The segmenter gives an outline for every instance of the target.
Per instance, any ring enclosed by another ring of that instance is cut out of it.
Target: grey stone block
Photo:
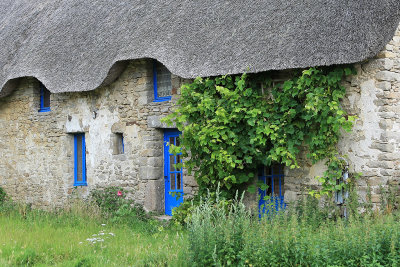
[[[381,71],[377,73],[375,77],[376,77],[376,79],[384,81],[400,81],[400,73],[397,73],[389,71]]]
[[[163,168],[161,167],[156,167],[144,166],[139,168],[139,179],[144,180],[158,180],[163,178]]]
[[[161,120],[164,116],[152,115],[154,116],[149,116],[147,119],[147,123],[148,127],[153,128],[176,128],[176,125],[174,124],[170,126],[165,123],[162,123]]]
[[[149,181],[146,183],[145,190],[144,208],[149,211],[153,211],[162,212],[164,211],[164,180],[162,179],[163,180],[153,181]]]

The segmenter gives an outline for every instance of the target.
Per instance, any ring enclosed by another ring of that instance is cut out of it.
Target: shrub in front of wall
[[[190,84],[183,85],[176,110],[162,121],[171,125],[175,123],[177,128],[183,132],[180,148],[170,144],[170,152],[175,154],[180,153],[189,158],[183,164],[190,174],[192,172],[199,186],[199,193],[204,196],[208,189],[214,190],[220,184],[222,193],[226,196],[232,198],[237,190],[242,190],[253,179],[258,168],[276,162],[284,164],[291,168],[299,167],[298,158],[301,146],[306,146],[308,152],[307,156],[315,163],[325,159],[328,169],[320,180],[322,188],[321,194],[329,194],[336,190],[340,190],[345,185],[335,182],[342,176],[343,164],[338,154],[337,145],[342,129],[350,131],[355,117],[347,114],[340,104],[347,91],[342,83],[345,76],[356,73],[353,67],[335,66],[293,71],[293,77],[282,83],[274,83],[269,73],[232,75],[204,78],[197,78]]]
[[[177,207],[175,207],[172,211],[172,219],[176,225],[180,225],[182,226],[187,224],[187,223],[190,219],[192,213],[196,205],[200,204],[190,199],[189,199],[187,200],[186,200]]]
[[[6,200],[7,195],[5,191],[1,186],[0,189],[0,205],[2,205]]]
[[[139,220],[147,220],[148,218],[143,208],[139,205],[135,203],[131,199],[127,198],[127,191],[121,188],[117,187],[107,187],[105,188],[101,188],[95,189],[90,192],[90,200],[98,206],[101,210],[104,215],[111,218],[113,222],[121,222],[130,223]]]

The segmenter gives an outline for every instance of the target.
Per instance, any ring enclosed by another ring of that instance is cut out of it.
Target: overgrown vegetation
[[[144,210],[140,205],[135,204],[133,200],[127,197],[128,192],[122,188],[110,186],[110,187],[93,189],[90,193],[89,199],[93,204],[99,208],[102,213],[102,216],[108,218],[113,222],[120,222],[136,224],[137,220],[146,221],[150,218],[149,217]]]
[[[282,213],[272,216],[265,216],[261,219],[251,214],[239,199],[228,205],[228,212],[225,204],[220,204],[219,199],[208,198],[195,208],[188,226],[189,234],[189,248],[190,258],[194,266],[400,266],[400,214],[391,212],[385,208],[381,212],[377,211],[358,216],[357,208],[364,208],[360,205],[354,210],[349,209],[349,219],[345,220],[338,216],[334,216],[335,212],[334,207],[319,207],[316,199],[310,196],[303,202],[290,208],[286,213]],[[358,201],[354,201],[351,205],[358,205]]]
[[[232,197],[235,190],[243,190],[243,186],[253,179],[258,167],[276,162],[282,163],[291,168],[298,167],[297,156],[302,145],[306,146],[309,158],[314,162],[325,159],[328,169],[321,179],[324,194],[340,189],[344,185],[336,183],[342,174],[342,164],[336,147],[341,129],[350,130],[354,117],[347,115],[340,105],[340,100],[345,96],[345,88],[341,84],[344,77],[355,72],[352,67],[338,67],[314,68],[295,72],[292,78],[282,83],[274,83],[269,73],[237,76],[225,76],[209,78],[196,78],[193,83],[182,86],[176,111],[164,120],[170,124],[175,122],[178,129],[183,132],[181,147],[170,146],[173,153],[182,151],[184,156],[191,157],[184,163],[189,172],[193,172],[202,194],[208,189],[215,190],[219,183],[223,194]]]
[[[372,210],[370,199],[364,204],[359,204],[356,192],[352,191],[347,204],[349,219],[342,219],[334,206],[320,207],[318,201],[310,196],[295,205],[290,205],[286,212],[260,218],[248,211],[239,197],[228,201],[220,197],[218,192],[210,194],[194,207],[186,228],[177,229],[172,226],[163,225],[150,219],[113,222],[110,215],[104,216],[99,207],[88,202],[75,202],[67,209],[50,212],[32,209],[25,205],[17,204],[7,200],[0,205],[0,266],[203,266],[400,266],[400,214],[392,207],[398,207],[398,199],[393,197],[392,188],[383,189],[381,210]],[[359,215],[358,210],[364,210],[363,214]]]
[[[129,220],[114,219],[118,216],[118,209],[113,213],[104,213],[100,207],[91,202],[76,199],[63,210],[47,211],[32,209],[27,205],[15,203],[8,200],[0,204],[0,266],[87,266],[168,266],[186,266],[187,240],[185,231],[179,232],[171,228],[167,228],[164,224],[150,218],[143,219],[140,213],[129,213]],[[103,192],[114,192],[113,188]]]
[[[5,202],[6,198],[6,194],[5,190],[1,187],[0,188],[0,205],[1,205]]]

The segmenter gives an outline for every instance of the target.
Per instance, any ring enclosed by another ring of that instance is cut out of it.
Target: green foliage
[[[190,199],[191,200],[186,200],[177,207],[175,207],[172,211],[172,219],[176,225],[182,225],[180,226],[186,225],[188,221],[189,221],[194,208],[198,205],[198,202],[194,202],[194,201]]]
[[[5,190],[1,187],[0,188],[0,205],[2,205],[6,200],[7,195],[6,194]]]
[[[101,188],[95,189],[90,192],[90,199],[99,206],[102,210],[103,211],[107,213],[113,213],[117,211],[121,206],[127,202],[125,198],[126,193],[122,188],[114,187],[107,187],[105,188]]]
[[[185,233],[169,229],[163,229],[160,224],[154,225],[155,221],[149,221],[137,220],[135,224],[122,222],[114,222],[112,218],[106,217],[92,217],[91,208],[88,202],[82,202],[82,207],[87,212],[81,214],[81,208],[76,205],[67,209],[52,211],[46,211],[33,209],[21,209],[19,204],[7,201],[0,208],[0,267],[29,266],[79,266],[83,267],[98,266],[190,266],[186,255],[187,239]],[[91,240],[97,238],[96,243]],[[147,230],[153,228],[157,231]],[[21,214],[22,210],[27,211]]]
[[[354,73],[353,68],[341,67],[312,68],[296,73],[293,78],[282,83],[274,84],[268,73],[236,76],[225,76],[210,78],[196,78],[193,83],[181,86],[181,94],[176,111],[163,120],[168,123],[174,123],[183,134],[181,147],[172,147],[170,152],[182,151],[184,156],[191,156],[184,164],[191,174],[192,170],[200,188],[200,193],[204,193],[206,188],[215,189],[219,183],[223,191],[231,194],[254,178],[258,166],[271,164],[271,162],[280,162],[291,168],[298,167],[297,155],[304,144],[308,149],[308,156],[313,163],[327,158],[328,174],[328,181],[322,183],[331,189],[330,182],[332,177],[338,178],[340,174],[337,158],[337,144],[341,129],[350,130],[355,117],[347,115],[340,105],[340,100],[345,96],[345,88],[341,84],[343,78],[347,75]]]
[[[142,207],[134,203],[131,199],[127,198],[127,191],[121,188],[115,187],[108,187],[104,188],[93,189],[90,193],[90,198],[101,210],[105,216],[109,216],[114,222],[129,222],[131,219],[134,223],[137,220],[147,220],[148,217]]]
[[[190,260],[193,266],[398,266],[400,262],[400,218],[398,214],[356,217],[351,215],[349,220],[345,220],[340,217],[332,217],[332,210],[326,207],[321,209],[316,198],[308,196],[305,200],[290,207],[287,212],[261,219],[253,216],[246,211],[241,201],[232,202],[229,207],[229,214],[218,202],[206,200],[196,207],[188,226],[189,234],[189,252]]]
[[[242,258],[241,251],[243,250],[245,242],[244,237],[244,232],[248,230],[250,226],[250,222],[251,214],[245,207],[241,200],[236,197],[235,201],[226,202],[228,201],[221,199],[220,200],[218,194],[215,200],[209,193],[207,198],[194,208],[188,224],[189,236],[189,249],[191,260],[194,264],[193,266],[239,266]]]

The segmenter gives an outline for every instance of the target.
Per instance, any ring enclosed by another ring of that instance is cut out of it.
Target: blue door
[[[182,163],[182,155],[180,154],[174,155],[169,152],[169,145],[172,144],[176,146],[180,146],[180,132],[175,130],[166,130],[164,134],[164,166],[165,188],[165,214],[172,215],[172,209],[179,206],[183,199],[183,181],[182,168],[179,169],[175,168],[177,163]]]
[[[284,201],[284,166],[280,164],[274,164],[268,167],[264,166],[259,169],[259,181],[266,185],[266,190],[259,189],[259,214],[261,218],[263,214],[268,214],[275,213],[286,208],[286,204]]]

